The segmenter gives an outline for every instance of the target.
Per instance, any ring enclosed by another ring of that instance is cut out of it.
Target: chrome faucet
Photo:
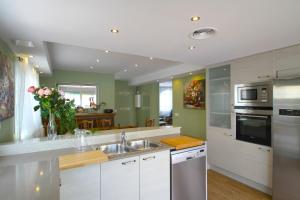
[[[122,131],[121,134],[121,147],[123,151],[125,151],[126,143],[126,136],[125,131]]]

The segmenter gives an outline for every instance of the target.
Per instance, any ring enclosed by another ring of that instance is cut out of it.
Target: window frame
[[[98,85],[96,84],[91,84],[93,83],[89,84],[75,83],[57,83],[56,86],[59,90],[60,88],[60,86],[69,86],[67,85],[72,86],[94,86],[96,89],[96,99],[95,103],[98,104],[100,96],[99,94]],[[82,92],[80,92],[80,103],[82,104]],[[86,108],[83,105],[80,105],[80,106]]]

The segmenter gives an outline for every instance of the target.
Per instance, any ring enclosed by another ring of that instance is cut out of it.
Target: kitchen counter
[[[64,155],[75,153],[78,152],[73,148],[62,149],[32,153],[10,156],[6,156],[0,157],[0,199],[6,200],[59,200],[59,194],[60,174],[58,157]],[[138,151],[116,155],[108,156],[108,161],[119,159],[135,155],[140,155],[163,150],[172,149],[168,146],[162,144],[158,147],[142,151]],[[154,141],[160,139],[157,136]]]

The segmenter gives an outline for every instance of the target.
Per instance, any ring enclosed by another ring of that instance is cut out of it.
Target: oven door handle
[[[252,115],[246,115],[242,114],[244,115],[237,115],[240,117],[248,117],[259,118],[268,119],[268,116]]]

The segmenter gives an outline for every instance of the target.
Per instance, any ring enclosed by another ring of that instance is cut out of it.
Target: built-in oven
[[[268,146],[271,146],[271,115],[246,114],[242,113],[236,113],[236,139],[239,140],[252,143]]]
[[[240,84],[235,85],[235,106],[238,107],[243,106],[254,107],[264,107],[269,108],[267,107],[272,107],[272,100],[273,96],[272,91],[272,83],[270,82],[260,82],[256,83]]]
[[[235,102],[234,107],[236,115],[236,139],[242,141],[249,142],[262,145],[271,146],[271,124],[273,109],[273,87],[272,82],[260,82],[256,83],[241,84],[235,85]]]

